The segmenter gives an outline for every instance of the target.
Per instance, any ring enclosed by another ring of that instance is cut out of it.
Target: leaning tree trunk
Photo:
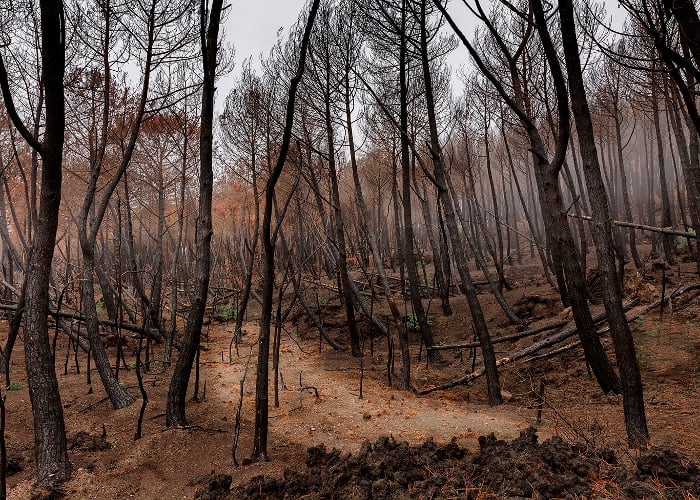
[[[195,289],[193,298],[189,311],[181,350],[171,379],[166,406],[166,425],[171,426],[186,426],[185,402],[192,366],[199,347],[210,277],[212,225],[213,161],[213,125],[215,85],[220,23],[224,0],[212,0],[210,12],[206,0],[200,0],[200,38],[202,54],[203,78],[200,142],[199,211],[196,223],[196,256]],[[205,16],[209,12],[209,19]]]
[[[278,159],[268,179],[265,191],[265,200],[262,224],[263,262],[263,292],[258,345],[258,358],[256,380],[255,424],[253,450],[251,460],[268,460],[267,445],[268,432],[269,388],[269,354],[274,282],[274,257],[275,245],[271,225],[275,187],[283,170],[290,144],[293,124],[296,93],[303,74],[311,31],[318,9],[320,0],[315,0],[311,6],[300,48],[300,54],[296,72],[290,83],[289,96],[286,108],[285,125]]]
[[[523,120],[528,135],[544,224],[547,232],[547,238],[553,261],[561,263],[567,294],[586,358],[603,392],[607,393],[619,390],[619,382],[602,346],[586,300],[586,283],[575,248],[560,190],[559,178],[570,136],[570,118],[568,106],[568,96],[563,74],[557,57],[555,48],[548,31],[541,1],[533,0],[533,9],[536,25],[551,72],[555,87],[559,119],[556,150],[551,160],[547,160],[543,141],[535,125],[529,119]]]
[[[429,203],[427,190],[424,185],[422,191],[422,196],[419,200],[425,223],[425,227],[429,243],[433,254],[434,272],[434,286],[437,290],[441,301],[442,310],[444,316],[448,316],[452,315],[452,308],[449,299],[450,295],[443,270],[441,255],[442,251],[439,241],[434,232],[434,225]]]
[[[450,195],[447,185],[445,168],[442,156],[442,150],[438,138],[432,82],[429,64],[426,18],[426,0],[422,0],[421,5],[421,63],[424,79],[426,103],[430,133],[430,147],[433,161],[434,173],[439,199],[442,206],[461,282],[461,289],[467,299],[471,314],[474,328],[479,339],[487,377],[487,391],[490,405],[500,405],[503,401],[500,389],[500,384],[495,355],[488,328],[471,276],[467,267],[467,261],[457,224],[454,201]]]
[[[505,130],[502,124],[501,129],[501,134],[504,140],[504,144],[513,181],[516,187],[521,206],[523,210],[523,214],[530,230],[530,234],[532,239],[532,243],[537,249],[538,254],[543,267],[543,271],[550,286],[554,286],[554,282],[551,277],[550,267],[539,234],[539,232],[528,207],[528,203],[523,194],[522,188],[519,181],[510,149],[505,133]]]
[[[42,161],[39,213],[32,241],[32,250],[29,257],[24,336],[25,358],[30,399],[33,412],[37,477],[36,486],[50,486],[69,480],[71,468],[67,452],[64,417],[48,332],[49,298],[49,284],[59,218],[62,178],[62,162],[65,125],[64,79],[65,67],[65,27],[63,21],[63,5],[61,0],[40,0],[41,36],[42,82],[45,93],[45,121],[43,142],[39,143],[22,124],[14,108],[4,64],[0,57],[0,83],[6,108],[15,126],[32,148],[40,154]]]
[[[252,290],[255,261],[259,237],[260,213],[260,208],[258,192],[257,175],[255,168],[255,153],[253,153],[252,174],[252,183],[254,199],[254,219],[252,233],[252,241],[250,245],[248,259],[241,263],[244,265],[245,281],[244,288],[240,303],[237,312],[236,321],[234,331],[235,341],[238,342],[242,339],[242,328],[245,316]]]
[[[623,406],[629,444],[634,447],[642,447],[646,445],[649,436],[646,422],[641,375],[637,361],[633,339],[622,305],[622,292],[616,275],[610,218],[606,195],[598,161],[595,145],[593,127],[588,107],[579,56],[575,27],[573,6],[571,0],[559,0],[562,40],[564,48],[571,100],[579,141],[584,170],[592,206],[598,207],[592,213],[598,227],[593,231],[603,282],[603,298],[613,339],[620,375],[623,397]]]
[[[81,298],[83,313],[85,318],[88,337],[90,344],[91,355],[94,361],[102,383],[114,409],[125,408],[134,402],[133,398],[120,383],[113,372],[101,337],[95,299],[94,280],[95,261],[94,256],[94,244],[88,240],[84,233],[82,225],[84,221],[81,221],[80,238],[84,268],[81,283]]]
[[[331,185],[331,193],[333,204],[333,227],[338,256],[337,264],[340,277],[340,282],[342,286],[341,295],[345,308],[349,331],[352,355],[356,357],[362,357],[359,332],[356,321],[347,263],[347,251],[345,237],[344,221],[342,212],[335,157],[334,131],[331,120],[331,107],[330,96],[325,96],[325,119],[328,154],[328,163]]]
[[[396,244],[396,248],[390,253],[390,266],[394,272],[397,262],[399,269],[399,277],[401,285],[401,293],[405,296],[405,269],[404,260],[405,248],[403,234],[403,228],[399,205],[400,199],[398,192],[398,182],[397,178],[398,174],[396,152],[392,150],[392,180],[391,197],[393,213],[394,227],[394,240]]]
[[[580,217],[583,215],[581,205],[581,197],[585,196],[585,192],[577,193],[570,167],[567,161],[565,161],[562,168],[564,182],[571,196],[571,202],[577,217],[576,226],[578,234],[578,245],[577,249],[579,253],[579,258],[584,275],[586,274],[587,264],[588,247],[586,238],[584,220]]]
[[[484,140],[485,146],[486,168],[488,177],[492,203],[493,207],[493,214],[496,233],[496,254],[494,257],[494,262],[498,275],[498,288],[501,292],[503,288],[506,284],[504,272],[504,253],[503,238],[499,208],[493,176],[490,150],[490,146],[488,134],[488,129],[485,124]]]
[[[628,182],[624,162],[621,127],[620,123],[619,112],[617,108],[617,101],[615,101],[613,110],[615,127],[615,133],[618,165],[620,176],[621,186],[623,198],[623,203],[625,218],[628,222],[634,222],[632,213]],[[643,264],[638,251],[636,241],[636,231],[631,228],[628,231],[630,252],[637,269],[642,269]]]
[[[658,169],[662,203],[662,220],[661,222],[663,227],[671,227],[673,223],[672,221],[671,206],[666,175],[666,171],[664,155],[663,138],[660,126],[660,117],[658,95],[658,81],[659,75],[653,75],[651,82],[651,94],[652,116],[656,140],[657,164]],[[666,261],[670,264],[675,263],[675,240],[673,236],[665,234],[662,238],[664,255]]]
[[[350,91],[349,68],[345,76],[345,100],[346,126],[348,138],[348,145],[356,199],[364,223],[364,227],[380,281],[384,290],[393,320],[398,332],[402,361],[398,388],[407,391],[410,387],[410,355],[408,333],[402,318],[389,282],[381,256],[377,236],[371,225],[369,211],[362,190],[357,164],[352,123],[352,112],[350,102]],[[391,332],[387,328],[387,338],[391,344]]]
[[[401,178],[404,231],[403,248],[403,258],[409,278],[409,294],[414,315],[417,320],[422,340],[428,350],[434,343],[428,320],[427,314],[423,305],[418,272],[415,259],[413,222],[412,220],[410,143],[408,133],[408,107],[409,103],[407,74],[408,70],[408,42],[406,32],[406,22],[408,14],[406,1],[404,0],[401,11],[401,19],[402,27],[399,54],[400,110]],[[430,359],[437,360],[440,358],[438,351],[428,351]]]
[[[24,275],[19,295],[17,307],[15,312],[8,312],[8,318],[9,329],[5,345],[0,351],[0,371],[4,372],[6,377],[6,383],[9,387],[10,379],[10,361],[15,342],[19,333],[25,305],[27,275],[26,271],[26,264],[22,262],[19,251],[10,237],[5,208],[5,189],[8,183],[4,174],[0,186],[0,236],[3,246],[3,276],[8,285],[14,285],[14,268],[15,262]],[[5,293],[11,292],[9,287],[5,284]]]
[[[603,392],[618,392],[619,383],[600,341],[587,302],[585,278],[576,252],[556,176],[549,171],[549,165],[536,158],[536,174],[542,209],[542,214],[547,230],[547,235],[553,259],[562,263],[569,301],[586,358]]]
[[[692,128],[689,128],[689,141],[687,141],[678,112],[679,106],[675,97],[675,93],[672,93],[669,103],[669,108],[670,120],[676,141],[678,151],[687,192],[688,210],[692,227],[697,229],[700,228],[700,192],[696,178],[697,173],[700,169],[698,162],[700,161],[699,148],[700,137],[694,132]],[[696,262],[696,270],[700,274],[700,246],[696,242],[694,251]]]
[[[511,324],[518,325],[523,325],[523,320],[517,316],[513,310],[506,301],[500,288],[499,290],[497,281],[493,279],[488,269],[487,263],[481,253],[474,240],[475,238],[468,230],[467,216],[456,208],[455,213],[462,228],[463,236],[467,241],[468,246],[472,251],[478,266],[482,271],[496,300]],[[445,181],[453,199],[457,199],[457,195],[450,177],[446,175]]]

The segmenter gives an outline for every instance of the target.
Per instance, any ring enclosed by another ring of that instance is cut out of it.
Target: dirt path
[[[257,327],[253,323],[247,326],[243,344],[239,348],[240,356],[228,363],[228,348],[233,325],[216,324],[211,329],[202,360],[199,402],[188,401],[187,416],[193,427],[186,429],[166,428],[164,424],[165,407],[170,371],[150,373],[145,377],[149,398],[144,421],[143,438],[135,442],[133,438],[139,403],[119,411],[112,410],[101,387],[85,385],[85,376],[72,370],[66,376],[58,366],[69,437],[84,431],[101,443],[100,435],[106,431],[107,448],[93,449],[90,445],[71,447],[73,478],[64,488],[67,497],[92,499],[153,498],[192,498],[202,480],[214,471],[233,473],[234,485],[242,484],[258,475],[281,477],[286,468],[299,469],[304,467],[307,447],[320,444],[350,452],[358,451],[364,441],[391,435],[399,441],[419,443],[432,436],[436,442],[447,442],[454,436],[460,445],[476,449],[478,436],[493,432],[498,438],[511,439],[531,423],[532,409],[518,414],[519,406],[511,404],[496,409],[459,399],[452,391],[421,398],[409,392],[393,390],[387,386],[384,375],[385,363],[380,357],[366,357],[363,399],[359,400],[359,362],[345,353],[336,353],[326,347],[319,355],[317,343],[310,339],[300,343],[305,352],[288,337],[282,341],[281,370],[287,387],[280,390],[280,407],[270,407],[269,462],[233,467],[231,453],[240,382],[249,354],[253,350],[244,389],[241,436],[237,454],[239,460],[248,457],[252,451]],[[17,366],[14,374],[22,384],[22,390],[10,392],[7,403],[11,407],[8,436],[11,457],[20,458],[23,470],[10,478],[9,499],[28,499],[33,479],[33,434],[23,367]],[[432,373],[425,366],[415,363],[413,377],[419,383]],[[122,382],[135,393],[134,370],[122,373]],[[314,390],[298,391],[300,372],[303,385],[318,388],[319,398],[314,397]],[[65,352],[65,345],[60,343],[58,352]],[[206,383],[206,397],[200,398]]]
[[[144,498],[191,498],[213,471],[232,474],[234,486],[245,484],[257,475],[280,478],[286,469],[306,471],[306,448],[319,444],[356,453],[364,442],[391,435],[399,442],[420,443],[430,437],[441,443],[455,437],[460,445],[475,451],[478,436],[493,433],[500,439],[511,440],[533,423],[533,382],[547,377],[547,405],[538,434],[541,442],[555,433],[576,442],[585,437],[597,447],[608,447],[627,457],[621,398],[603,396],[588,375],[580,353],[574,352],[530,366],[515,366],[501,372],[501,384],[513,397],[503,406],[492,409],[485,404],[484,382],[421,397],[387,387],[383,344],[376,338],[373,357],[368,346],[364,364],[363,399],[359,399],[359,360],[325,347],[318,353],[318,341],[310,329],[299,345],[285,335],[282,342],[281,371],[287,387],[280,390],[280,407],[270,407],[269,462],[233,467],[231,454],[240,380],[252,350],[244,392],[241,435],[237,455],[240,461],[252,452],[257,325],[248,325],[239,353],[229,364],[228,350],[233,324],[213,324],[203,354],[199,401],[188,401],[187,413],[191,428],[165,428],[165,405],[171,370],[154,370],[145,376],[149,399],[144,421],[143,439],[133,440],[139,404],[117,412],[112,409],[96,376],[92,385],[86,384],[84,356],[79,373],[70,361],[66,375],[62,362],[57,365],[69,439],[87,433],[101,444],[103,440],[110,446],[94,450],[90,443],[70,445],[73,479],[63,488],[68,498],[103,499]],[[699,302],[691,298],[675,304],[673,318],[649,314],[633,323],[645,384],[648,418],[654,444],[669,444],[696,461],[700,455],[700,434],[696,431],[700,351]],[[12,373],[20,388],[7,393],[8,419],[7,438],[10,457],[19,461],[22,471],[9,477],[10,499],[27,499],[34,475],[32,419],[23,365],[16,364]],[[426,387],[458,376],[472,367],[467,352],[445,354],[445,365],[428,366],[416,360],[418,347],[415,334],[412,346],[412,380],[417,387]],[[458,311],[449,321],[437,316],[433,320],[440,341],[448,344],[464,341],[465,320]],[[135,371],[121,371],[120,381],[136,395]],[[56,359],[66,360],[66,341],[59,336]],[[318,399],[311,390],[298,391],[300,385],[318,388]],[[503,356],[517,346],[500,346]],[[15,359],[23,359],[20,343]],[[331,334],[342,338],[342,332],[334,329]]]
[[[360,363],[345,353],[325,352],[319,355],[316,347],[307,342],[301,346],[305,349],[316,349],[316,352],[302,352],[299,346],[288,337],[282,341],[280,368],[286,388],[279,387],[280,407],[270,407],[270,443],[282,442],[304,446],[321,443],[345,451],[357,451],[365,440],[372,441],[381,436],[391,435],[398,440],[405,440],[416,443],[430,437],[439,442],[448,441],[454,436],[462,446],[477,447],[476,437],[494,432],[498,438],[513,439],[532,422],[527,417],[514,414],[512,406],[494,408],[434,395],[430,397],[418,397],[411,393],[392,389],[383,381],[384,365],[367,357],[363,387],[363,399],[359,398]],[[228,358],[228,345],[231,333],[225,328],[218,328],[211,332],[208,355],[207,378],[214,381],[209,397],[231,406],[231,414],[235,413],[238,397],[236,391],[244,372],[247,358],[251,350],[251,343],[257,336],[256,326],[250,325],[246,328],[245,341],[239,348],[240,358],[234,352],[232,364],[220,360]],[[255,359],[252,359],[244,388],[244,413],[247,423],[252,421],[255,385]],[[318,391],[318,399],[312,389],[300,391],[300,376],[302,387],[315,387]],[[540,437],[549,437],[546,429]],[[249,450],[240,450],[243,457]],[[256,344],[251,355],[255,357]],[[243,433],[253,430],[244,428]]]

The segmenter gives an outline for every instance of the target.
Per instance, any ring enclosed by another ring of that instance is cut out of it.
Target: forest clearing
[[[11,498],[402,498],[696,498],[700,495],[698,400],[700,285],[700,17],[696,0],[556,0],[462,0],[270,0],[266,3],[217,0],[16,0],[0,7],[0,367],[0,500]],[[237,57],[235,47],[283,15],[286,25],[264,34],[269,52]]]
[[[540,361],[518,361],[502,370],[503,390],[508,396],[505,404],[490,408],[483,380],[423,396],[415,392],[434,387],[470,371],[472,349],[446,351],[445,361],[435,364],[417,360],[421,342],[414,331],[412,345],[414,390],[402,391],[387,387],[386,343],[383,337],[365,338],[363,362],[322,343],[320,353],[318,331],[301,317],[281,339],[279,407],[270,407],[270,462],[243,464],[252,447],[255,399],[253,372],[257,328],[255,307],[251,310],[241,343],[228,355],[235,323],[214,321],[205,329],[197,399],[189,402],[191,427],[166,429],[164,424],[168,377],[164,369],[151,370],[143,375],[149,398],[141,440],[133,440],[139,409],[137,404],[115,412],[102,391],[86,383],[84,354],[77,360],[60,340],[57,347],[57,375],[61,383],[74,478],[62,489],[68,498],[194,498],[227,498],[227,487],[202,495],[222,473],[232,476],[233,498],[283,498],[297,498],[334,483],[334,476],[318,485],[306,476],[284,490],[278,483],[267,484],[268,490],[256,497],[259,486],[244,486],[259,475],[282,480],[287,469],[303,475],[313,446],[348,453],[367,453],[366,443],[389,438],[372,458],[406,468],[406,458],[396,456],[404,442],[420,447],[428,438],[446,449],[414,467],[435,467],[434,475],[453,480],[442,483],[384,481],[381,492],[348,477],[334,490],[356,498],[384,498],[407,490],[412,498],[464,496],[483,498],[530,494],[521,485],[541,459],[535,449],[521,446],[510,460],[501,443],[482,459],[482,474],[463,468],[472,462],[459,447],[476,452],[480,437],[492,434],[499,440],[513,441],[529,427],[535,427],[540,443],[556,435],[564,442],[553,441],[550,475],[539,477],[539,494],[546,498],[576,493],[583,496],[608,494],[610,498],[628,498],[643,495],[693,498],[700,493],[700,471],[691,467],[700,460],[700,434],[696,430],[700,375],[699,288],[671,301],[662,317],[658,306],[632,321],[643,374],[652,447],[648,454],[627,451],[620,396],[604,396],[589,375],[580,348]],[[20,366],[13,366],[13,376],[20,388],[8,392],[8,458],[19,470],[9,478],[9,498],[27,498],[33,481],[33,437],[26,385]],[[556,323],[568,315],[535,265],[524,265],[507,274],[515,285],[507,299],[533,307],[526,297],[551,298],[535,305],[532,327]],[[431,313],[439,346],[469,342],[469,319],[462,313],[446,319]],[[328,299],[321,314],[333,338],[347,344],[340,304],[325,287],[313,291]],[[641,302],[627,313],[632,317],[654,302],[660,290],[660,272],[649,275],[637,292]],[[496,345],[498,356],[508,355],[549,335],[546,331],[534,337]],[[497,325],[507,321],[496,302],[482,294],[489,325]],[[232,457],[240,383],[245,378],[236,466]],[[669,280],[669,291],[694,277],[686,263]],[[126,366],[120,374],[121,383],[132,391],[136,387],[135,370]],[[518,481],[515,473],[505,490],[497,490],[503,480],[497,470],[525,470]],[[537,420],[541,380],[546,382],[540,424]],[[619,462],[598,464],[589,458],[602,451],[598,463],[614,454]],[[645,473],[638,473],[634,461],[641,455],[647,458]],[[386,306],[378,308],[379,317],[391,317]],[[134,349],[136,337],[128,337],[124,347]],[[628,467],[630,477],[619,474],[618,467]],[[571,482],[577,471],[583,471],[579,482]],[[675,462],[666,447],[681,456]],[[457,297],[454,303],[457,310],[465,306]],[[417,451],[421,458],[430,447]],[[107,350],[115,358],[115,345]],[[531,444],[530,434],[523,442]]]

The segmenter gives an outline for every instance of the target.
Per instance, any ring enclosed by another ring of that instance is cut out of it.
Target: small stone
[[[367,420],[371,419],[372,415],[368,412],[365,412],[363,415],[363,419]]]

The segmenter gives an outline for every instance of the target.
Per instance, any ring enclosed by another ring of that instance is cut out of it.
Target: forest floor
[[[652,450],[643,453],[626,449],[621,397],[603,395],[589,375],[579,348],[550,359],[509,365],[501,370],[501,382],[507,402],[497,408],[487,406],[484,380],[423,396],[388,387],[385,338],[366,339],[363,362],[320,342],[313,326],[301,317],[283,332],[280,353],[279,407],[270,399],[269,462],[235,466],[232,457],[240,383],[244,376],[240,436],[236,452],[240,463],[252,452],[257,328],[252,310],[242,343],[228,357],[233,323],[212,323],[205,335],[198,399],[187,404],[189,428],[166,428],[164,411],[170,373],[156,364],[144,376],[149,397],[141,440],[133,440],[141,401],[121,411],[112,410],[94,371],[91,386],[86,382],[84,353],[76,359],[61,334],[57,343],[57,365],[74,477],[63,489],[68,498],[194,498],[274,497],[416,498],[512,496],[548,498],[570,495],[614,498],[668,496],[691,498],[700,494],[700,472],[690,463],[700,461],[700,301],[696,290],[677,299],[662,313],[656,308],[631,323],[642,371]],[[34,470],[32,421],[20,342],[13,356],[13,390],[6,391],[8,456],[10,460],[9,498],[28,499]],[[567,314],[535,264],[507,268],[507,277],[513,288],[504,295],[536,326],[565,318]],[[427,364],[416,334],[412,334],[412,379],[415,390],[427,389],[472,371],[471,350],[443,351],[443,362]],[[438,345],[472,341],[471,320],[463,297],[454,296],[452,317],[442,317],[437,298],[430,301],[430,318]],[[317,289],[322,317],[332,336],[347,345],[342,312],[325,288]],[[645,305],[659,297],[662,271],[648,272],[642,281],[630,271],[630,289]],[[486,288],[480,296],[494,337],[515,332]],[[667,271],[667,294],[678,285],[698,281],[692,263]],[[496,345],[498,358],[532,342],[532,338]],[[134,369],[121,369],[120,379],[134,396],[138,396]],[[535,422],[541,380],[546,382],[542,420]],[[613,350],[606,335],[603,342],[613,360]],[[387,311],[375,304],[378,314],[388,320]],[[531,426],[545,444],[537,446]]]

